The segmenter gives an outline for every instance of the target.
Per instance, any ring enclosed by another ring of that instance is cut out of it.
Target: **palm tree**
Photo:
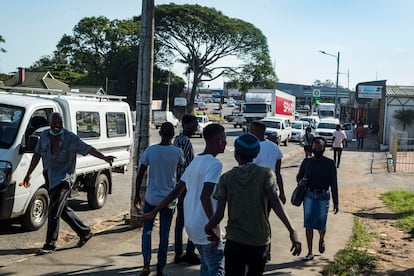
[[[5,43],[5,39],[0,35],[0,43]],[[5,49],[0,47],[0,52],[6,53],[5,52],[7,51]]]
[[[403,109],[396,110],[393,116],[397,121],[398,123],[403,125],[403,131],[405,131],[407,125],[408,126],[409,126],[414,123],[414,110],[412,109],[407,109],[401,108]]]

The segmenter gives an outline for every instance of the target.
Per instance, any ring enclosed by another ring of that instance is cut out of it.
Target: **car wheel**
[[[289,140],[289,135],[284,142],[284,146],[288,146]]]
[[[109,182],[108,177],[104,174],[100,174],[97,178],[94,187],[92,187],[88,190],[87,194],[88,204],[91,208],[95,209],[99,209],[103,207],[105,204],[107,199],[109,187]]]
[[[47,217],[50,201],[47,190],[44,188],[39,188],[34,195],[24,215],[21,219],[21,223],[23,228],[30,231],[34,231],[40,229],[45,222]]]

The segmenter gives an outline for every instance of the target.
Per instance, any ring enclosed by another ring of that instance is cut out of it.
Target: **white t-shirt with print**
[[[207,238],[204,229],[205,226],[209,221],[202,205],[201,198],[200,200],[204,185],[206,182],[218,184],[222,170],[222,163],[211,154],[206,154],[204,155],[197,155],[186,169],[181,178],[181,180],[185,183],[186,189],[186,195],[184,201],[184,218],[186,231],[191,241],[195,244],[202,245],[206,245],[211,243]],[[217,208],[217,201],[212,196],[211,199],[214,213]]]

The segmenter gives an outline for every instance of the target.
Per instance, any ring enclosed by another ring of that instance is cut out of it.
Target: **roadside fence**
[[[389,172],[414,172],[414,138],[409,138],[407,132],[403,131],[399,131],[392,127],[391,126],[390,137],[390,152],[391,156],[387,158],[387,167]]]

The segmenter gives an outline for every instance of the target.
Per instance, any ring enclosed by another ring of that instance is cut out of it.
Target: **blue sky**
[[[187,3],[213,7],[229,17],[238,18],[253,24],[267,37],[271,58],[280,81],[289,83],[312,84],[314,80],[336,79],[336,57],[320,54],[319,49],[335,55],[340,51],[340,85],[348,87],[348,69],[350,89],[354,89],[357,82],[386,79],[388,85],[414,85],[414,37],[411,30],[414,25],[414,1],[408,0],[262,0],[251,1],[243,0],[181,1],[167,1],[155,0],[155,5],[173,2],[179,4]],[[105,16],[111,19],[127,19],[140,14],[142,1],[122,0],[73,0],[69,1],[57,0],[15,0],[2,2],[1,6],[2,14],[0,33],[7,42],[0,45],[6,49],[8,53],[0,53],[0,73],[16,72],[17,67],[28,67],[41,57],[52,54],[60,38],[65,34],[72,34],[73,27],[84,17],[97,16]],[[213,88],[220,88],[224,80],[220,79],[208,85]],[[172,67],[180,76],[184,70],[179,67]]]

